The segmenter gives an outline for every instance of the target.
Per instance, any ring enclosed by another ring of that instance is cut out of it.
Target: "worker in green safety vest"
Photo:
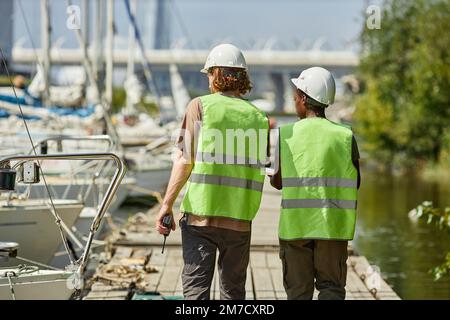
[[[211,283],[213,278],[216,260],[216,250],[219,252],[218,263],[221,299],[245,299],[245,286],[250,246],[251,224],[260,206],[267,158],[269,121],[265,114],[241,96],[251,89],[245,58],[238,48],[230,44],[223,44],[214,48],[210,53],[202,70],[208,77],[211,94],[193,99],[187,107],[182,124],[182,132],[178,139],[178,151],[165,197],[156,222],[158,231],[163,235],[170,231],[161,224],[166,215],[172,216],[173,204],[183,186],[187,183],[180,209],[181,213],[179,223],[181,230],[184,267],[182,273],[183,294],[186,299],[209,299]],[[175,231],[175,221],[171,227]]]
[[[280,256],[283,267],[283,280],[288,299],[312,299],[315,286],[319,293],[318,299],[345,299],[347,249],[348,241],[353,239],[355,228],[357,200],[357,190],[360,184],[358,148],[350,128],[326,119],[325,108],[334,102],[335,92],[335,82],[331,73],[324,68],[314,67],[303,71],[297,79],[291,79],[295,86],[295,107],[300,120],[292,124],[285,125],[279,128],[278,157],[276,173],[271,177],[271,184],[278,189],[282,189],[282,197],[279,227]]]

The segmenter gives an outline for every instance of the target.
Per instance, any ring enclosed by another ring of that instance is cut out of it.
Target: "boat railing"
[[[89,234],[83,253],[79,259],[75,262],[77,270],[77,274],[80,275],[84,272],[94,237],[107,210],[112,201],[117,190],[126,173],[126,166],[124,162],[120,157],[113,153],[104,152],[106,153],[90,153],[68,154],[25,155],[12,156],[4,158],[0,160],[0,189],[8,191],[12,191],[15,189],[16,171],[26,163],[31,161],[35,163],[39,166],[40,161],[51,160],[83,160],[90,161],[94,160],[103,161],[113,161],[116,167],[114,174],[97,210],[96,214],[91,225]],[[63,223],[59,217],[55,209],[53,213],[55,216],[56,222],[60,230],[63,241],[66,241],[63,231]],[[15,164],[11,166],[11,162],[15,162]],[[50,200],[52,196],[48,195]]]
[[[106,162],[94,163],[90,161],[74,168],[68,173],[62,173],[57,176],[68,178],[68,183],[61,195],[61,199],[66,199],[80,176],[86,176],[86,173],[93,173],[90,178],[86,181],[91,183],[85,183],[81,185],[77,193],[80,200],[86,202],[94,188],[96,188],[93,198],[94,200],[94,206],[96,206],[101,197],[104,192],[104,183],[98,183],[103,172],[109,172],[111,168],[111,164]],[[64,152],[63,142],[68,141],[80,142],[83,141],[106,142],[106,148],[102,152],[115,152],[116,146],[112,138],[107,135],[93,135],[89,136],[69,135],[56,135],[38,141],[30,151],[29,149],[29,154],[33,154],[37,148],[40,154],[48,154],[49,141],[57,144],[57,152]],[[29,195],[32,185],[29,185],[24,194]],[[58,194],[51,186],[53,194]]]

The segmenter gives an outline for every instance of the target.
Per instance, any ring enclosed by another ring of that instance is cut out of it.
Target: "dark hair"
[[[243,95],[250,91],[252,87],[248,74],[246,70],[240,68],[218,67],[214,67],[208,70],[208,72],[213,75],[214,79],[212,84],[214,88],[218,91],[222,92],[233,91],[237,91]]]
[[[299,89],[297,89],[298,93],[306,97],[306,101],[305,103],[306,109],[307,109],[314,112],[315,114],[320,115],[325,115],[325,108],[328,106],[315,100],[310,97],[305,93]]]

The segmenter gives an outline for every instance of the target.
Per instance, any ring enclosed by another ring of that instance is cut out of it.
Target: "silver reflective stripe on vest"
[[[357,188],[357,182],[355,179],[341,178],[335,178],[313,177],[302,177],[298,178],[282,178],[282,186],[285,187],[334,187],[353,188]]]
[[[356,209],[356,200],[349,200],[327,199],[283,199],[281,204],[283,209],[306,208],[328,208],[349,209]]]
[[[224,164],[237,165],[249,167],[254,168],[264,168],[266,164],[253,158],[249,158],[231,155],[217,154],[210,153],[206,152],[197,152],[196,161],[206,163]]]
[[[200,174],[195,173],[190,175],[190,181],[196,183],[211,184],[227,186],[232,187],[242,188],[254,190],[262,192],[263,187],[263,183],[258,182],[256,181],[239,178],[232,177],[228,177],[216,175]]]

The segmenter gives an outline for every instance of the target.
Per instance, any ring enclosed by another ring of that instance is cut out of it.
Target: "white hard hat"
[[[295,86],[311,98],[316,101],[324,105],[328,106],[334,102],[335,94],[335,81],[331,73],[327,70],[323,68],[319,67],[311,67],[301,72],[298,78],[291,79],[291,80]]]
[[[206,74],[211,67],[224,67],[241,68],[247,70],[247,65],[244,56],[239,48],[231,44],[220,44],[213,48],[210,52],[207,58],[203,69],[200,71]]]

